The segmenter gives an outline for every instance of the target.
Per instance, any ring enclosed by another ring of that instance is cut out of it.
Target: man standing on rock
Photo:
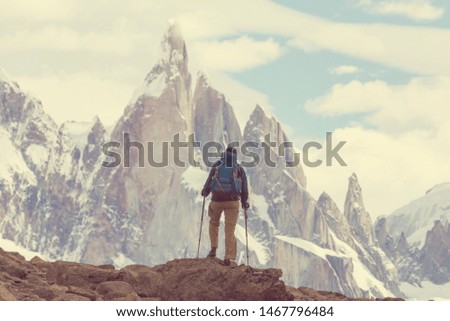
[[[225,250],[224,265],[230,265],[231,261],[235,261],[237,253],[237,242],[234,234],[239,212],[239,197],[240,199],[242,208],[245,210],[249,208],[248,199],[248,189],[246,173],[242,167],[237,162],[237,151],[235,147],[228,146],[221,159],[214,164],[210,171],[209,176],[201,192],[202,196],[207,197],[211,191],[212,197],[208,210],[208,214],[210,218],[209,231],[211,247],[208,257],[215,257],[218,245],[219,229],[221,214],[225,211]]]

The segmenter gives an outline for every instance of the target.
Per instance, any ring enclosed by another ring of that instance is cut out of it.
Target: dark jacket
[[[225,152],[221,160],[217,161],[212,167],[209,174],[208,178],[203,188],[203,195],[208,195],[211,191],[210,186],[217,167],[224,161],[229,165],[232,161],[232,158],[236,156],[230,152]],[[238,172],[237,174],[238,178],[242,180],[242,190],[240,196],[239,194],[242,204],[246,204],[248,200],[248,186],[247,177],[243,167],[238,164]],[[213,192],[211,200],[217,202],[234,201],[238,201],[238,196],[231,194],[223,194],[217,195]]]

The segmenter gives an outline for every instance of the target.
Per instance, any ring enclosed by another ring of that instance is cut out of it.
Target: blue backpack
[[[227,165],[225,159],[221,159],[219,165],[215,169],[215,173],[212,179],[210,187],[211,191],[215,194],[228,194],[235,195],[239,197],[242,191],[242,179],[239,174],[239,168],[236,160],[233,159],[232,163]]]

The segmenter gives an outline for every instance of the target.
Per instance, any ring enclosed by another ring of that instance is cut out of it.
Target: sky
[[[349,177],[356,172],[362,187],[366,207],[373,219],[389,213],[419,196],[436,184],[450,180],[450,63],[450,4],[443,0],[251,0],[241,1],[189,0],[185,1],[159,0],[72,0],[12,1],[0,0],[0,66],[25,89],[42,101],[45,110],[59,123],[70,120],[88,121],[97,115],[107,125],[112,125],[120,117],[133,94],[159,57],[159,44],[170,22],[178,23],[186,41],[191,72],[194,77],[200,69],[209,74],[212,85],[222,91],[235,109],[239,122],[243,125],[256,104],[260,104],[281,122],[290,139],[300,148],[308,141],[324,142],[327,132],[333,132],[333,142],[347,141],[340,153],[348,166],[343,167],[336,163],[328,167],[304,168],[308,182],[307,189],[316,199],[325,190],[343,208]],[[325,157],[321,152],[313,157]]]

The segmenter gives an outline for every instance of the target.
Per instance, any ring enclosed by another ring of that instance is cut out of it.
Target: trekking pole
[[[246,242],[246,254],[247,262],[247,266],[249,266],[249,258],[248,241],[248,236],[247,221],[248,219],[247,210],[245,207],[244,211],[245,217],[245,226]]]
[[[201,238],[202,230],[203,220],[204,214],[205,202],[206,197],[204,195],[203,200],[202,210],[201,221],[200,227],[199,238],[198,245],[197,258],[199,258],[199,253]]]

